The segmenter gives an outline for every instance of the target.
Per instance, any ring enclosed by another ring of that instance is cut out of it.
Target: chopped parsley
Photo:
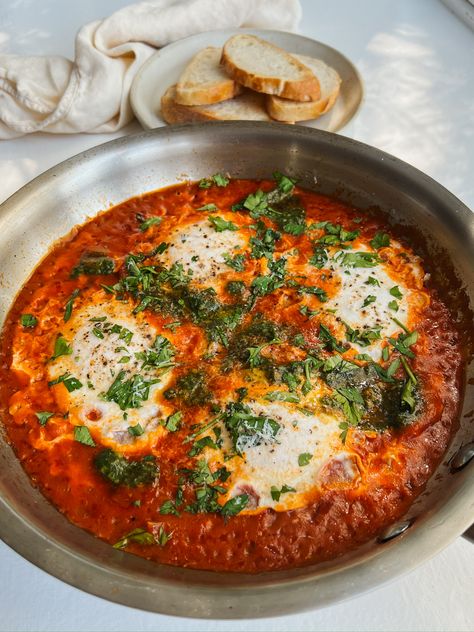
[[[226,518],[233,516],[241,512],[247,505],[250,497],[246,494],[241,494],[233,497],[226,502],[221,508],[220,512],[223,517]]]
[[[126,548],[129,544],[134,543],[142,545],[150,545],[155,544],[155,539],[153,535],[145,529],[141,528],[136,528],[131,531],[118,540],[113,546],[113,548],[118,549],[122,549]]]
[[[390,244],[390,238],[388,234],[381,232],[377,232],[370,242],[370,244],[375,250],[379,249],[383,247],[388,247]]]
[[[49,360],[54,360],[61,356],[68,355],[72,354],[72,347],[68,343],[64,337],[60,334],[56,339],[55,342],[53,354]]]
[[[393,286],[389,291],[389,293],[393,296],[398,299],[402,299],[403,296],[398,286]]]
[[[337,255],[336,259],[342,266],[352,268],[368,268],[375,267],[380,261],[380,259],[376,253],[364,252],[342,252]]]
[[[144,430],[140,423],[137,423],[137,424],[133,426],[129,426],[127,429],[129,434],[134,437],[138,437],[144,434]]]
[[[46,411],[41,411],[43,412],[36,412],[35,415],[37,418],[41,426],[45,426],[47,422],[50,418],[54,416],[55,413],[50,412]]]
[[[20,318],[20,324],[25,328],[34,328],[38,323],[38,319],[34,316],[31,314],[22,314]]]
[[[374,303],[376,300],[376,296],[372,295],[368,295],[365,299],[362,305],[363,308],[366,307],[372,303]]]
[[[175,366],[174,360],[175,350],[173,346],[167,338],[159,334],[155,339],[152,347],[146,351],[134,353],[136,358],[142,361],[142,369],[153,368],[161,371],[169,369]]]
[[[83,386],[81,382],[76,378],[72,376],[68,371],[57,378],[53,380],[48,382],[48,387],[56,385],[62,382],[67,389],[69,393],[79,389]]]
[[[65,309],[63,318],[64,322],[68,322],[70,320],[72,313],[74,302],[75,300],[78,296],[80,292],[79,289],[75,289],[72,293],[65,305]]]
[[[392,310],[396,312],[399,310],[399,306],[396,300],[393,300],[388,303],[388,307]]]
[[[238,254],[232,257],[227,253],[223,253],[223,258],[226,264],[230,267],[239,272],[244,271],[245,267],[245,255],[241,254]]]
[[[309,464],[309,463],[313,457],[314,456],[310,453],[301,453],[298,457],[298,466],[303,467]]]
[[[178,399],[188,406],[203,405],[209,402],[210,394],[207,384],[207,378],[205,372],[198,370],[193,370],[178,378],[173,388],[167,389],[164,393],[165,398],[169,400]]]
[[[74,440],[86,446],[95,447],[96,445],[87,426],[74,426]]]
[[[181,424],[183,416],[181,411],[178,411],[168,416],[163,424],[166,429],[170,432],[174,432],[178,430]]]
[[[152,226],[161,224],[163,218],[158,216],[153,216],[141,222],[139,229],[141,232],[145,232],[149,228]]]
[[[328,260],[328,254],[326,250],[323,246],[318,245],[313,249],[313,254],[309,260],[309,263],[313,265],[317,268],[320,269],[324,268]]]
[[[291,392],[287,391],[272,391],[266,394],[264,398],[269,401],[280,401],[294,403],[299,403],[300,399],[297,395]]]
[[[209,216],[209,220],[212,225],[217,232],[222,232],[227,230],[234,231],[238,230],[238,228],[233,222],[227,221],[222,218],[218,216]]]
[[[199,188],[205,189],[209,188],[214,184],[219,187],[226,187],[231,180],[221,173],[216,173],[208,178],[204,178],[200,180],[198,184]]]
[[[284,494],[292,492],[296,492],[296,489],[292,487],[285,484],[280,488],[282,489],[278,489],[275,485],[271,487],[271,496],[273,500],[277,502],[279,501],[282,494]]]
[[[198,208],[197,210],[200,211],[214,211],[218,210],[218,207],[213,203],[209,203]]]
[[[262,415],[255,415],[248,406],[242,403],[228,403],[222,416],[222,420],[231,438],[235,451],[240,456],[244,450],[263,444],[274,444],[281,427],[279,423],[269,417]]]
[[[149,391],[151,386],[159,381],[158,379],[148,380],[137,374],[125,380],[126,372],[122,369],[118,374],[109,388],[106,392],[100,395],[106,401],[112,401],[118,404],[121,410],[124,411],[130,408],[137,408],[141,407],[143,401],[147,400],[149,396]]]

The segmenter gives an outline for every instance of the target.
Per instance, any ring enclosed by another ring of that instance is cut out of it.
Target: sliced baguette
[[[214,103],[229,99],[240,93],[241,87],[226,74],[220,63],[222,49],[215,47],[207,47],[195,55],[180,77],[176,87],[176,103],[183,105],[202,105]]]
[[[282,49],[253,35],[241,34],[232,37],[224,44],[221,62],[228,74],[239,83],[258,92],[276,95],[286,98],[304,101],[317,100],[320,96],[320,88],[318,79],[305,65]]]
[[[176,93],[176,86],[171,86],[162,97],[161,102],[161,113],[164,120],[168,123],[173,124],[177,123],[210,121],[225,120],[251,120],[270,121],[272,120],[266,112],[264,102],[264,96],[248,90],[244,90],[242,94],[232,99],[209,105],[189,106],[178,104],[175,99]]]
[[[321,96],[319,100],[310,102],[304,102],[291,100],[271,95],[266,96],[266,105],[267,111],[273,119],[284,122],[292,122],[313,119],[318,117],[330,110],[339,94],[341,79],[338,73],[332,68],[320,60],[300,55],[293,55],[295,57],[313,71],[316,76],[318,77],[321,89]]]

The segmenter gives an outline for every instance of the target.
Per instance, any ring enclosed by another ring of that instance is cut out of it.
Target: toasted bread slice
[[[318,100],[320,96],[320,88],[318,79],[305,65],[282,49],[253,35],[241,34],[232,37],[224,44],[221,62],[228,74],[239,83],[258,92],[276,95],[286,98],[302,101]]]
[[[244,90],[240,95],[232,99],[209,105],[189,106],[178,104],[175,99],[176,91],[176,86],[171,86],[162,97],[161,102],[161,113],[164,120],[168,123],[172,124],[177,123],[210,121],[227,120],[251,120],[270,121],[272,120],[266,111],[264,103],[264,96],[248,90]]]
[[[266,105],[267,111],[273,119],[284,122],[293,122],[312,119],[320,116],[330,110],[339,95],[341,79],[338,73],[332,68],[320,60],[300,55],[293,55],[295,57],[313,71],[316,76],[318,77],[321,89],[321,96],[319,100],[310,102],[304,102],[291,100],[271,95],[266,96]]]
[[[222,49],[215,47],[207,47],[195,55],[180,77],[176,87],[176,102],[183,105],[202,105],[215,103],[232,98],[241,92],[241,86],[228,76],[220,64]]]

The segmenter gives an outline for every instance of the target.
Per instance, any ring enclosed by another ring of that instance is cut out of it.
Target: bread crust
[[[269,50],[276,49],[279,53],[291,58],[292,63],[302,71],[303,77],[298,80],[287,80],[276,77],[258,75],[236,65],[232,57],[230,47],[234,44],[236,39],[250,36],[237,35],[230,38],[224,45],[221,59],[221,63],[226,71],[234,80],[243,85],[258,92],[275,95],[294,100],[301,101],[314,101],[320,99],[320,86],[317,78],[312,71],[284,50],[276,46],[258,38],[254,38],[260,41],[262,46],[269,48]]]
[[[172,85],[164,94],[161,99],[161,114],[163,118],[168,124],[191,123],[224,120],[256,120],[256,118],[235,117],[235,119],[223,116],[219,116],[219,110],[212,112],[205,110],[206,106],[188,106],[177,103],[175,99],[176,89],[176,85]],[[262,95],[254,95],[263,101],[257,105],[261,108],[262,120],[271,120],[265,108]]]
[[[207,105],[230,99],[242,92],[242,87],[225,74],[224,70],[220,65],[220,59],[222,51],[221,47],[207,47],[197,53],[191,60],[177,81],[175,102],[179,104],[192,106],[197,105]]]

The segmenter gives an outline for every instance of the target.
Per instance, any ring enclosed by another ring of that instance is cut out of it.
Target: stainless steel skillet
[[[439,274],[454,308],[459,302],[474,307],[474,215],[448,191],[419,171],[387,154],[341,136],[304,128],[264,123],[231,122],[167,128],[117,140],[87,151],[51,169],[23,188],[0,207],[0,313],[3,320],[16,294],[36,264],[56,240],[90,216],[129,197],[188,178],[196,179],[218,171],[229,171],[232,175],[255,178],[269,175],[276,169],[298,176],[303,187],[340,196],[361,207],[380,207],[397,222],[423,235],[428,257],[453,274]],[[256,576],[212,573],[160,566],[114,549],[71,524],[33,488],[0,430],[0,537],[20,554],[55,576],[86,591],[123,604],[167,614],[198,617],[227,618],[270,616],[310,609],[354,596],[398,575],[434,555],[469,527],[474,518],[474,383],[472,365],[467,368],[468,375],[459,429],[446,457],[423,496],[412,507],[406,518],[378,540],[374,540],[350,555],[323,565]]]

